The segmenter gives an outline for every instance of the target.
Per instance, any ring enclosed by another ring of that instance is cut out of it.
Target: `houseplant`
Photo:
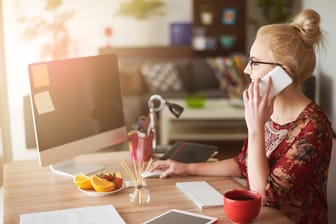
[[[164,14],[162,10],[161,10],[164,5],[163,1],[161,0],[132,0],[125,2],[121,2],[120,5],[119,9],[116,15],[133,17],[134,18],[138,20],[144,20],[151,17]]]
[[[300,2],[297,0],[256,0],[256,4],[259,9],[261,13],[261,17],[257,18],[251,18],[250,17],[249,22],[257,28],[263,25],[267,24],[271,24],[285,22],[289,20],[293,15],[295,6]]]

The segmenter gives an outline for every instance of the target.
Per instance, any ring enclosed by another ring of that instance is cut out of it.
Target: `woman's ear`
[[[288,74],[292,79],[294,83],[296,82],[297,78],[294,74],[292,70],[287,66],[282,66],[282,67]]]
[[[283,69],[291,76],[293,75],[291,75],[292,73],[291,69],[287,66],[282,66]]]

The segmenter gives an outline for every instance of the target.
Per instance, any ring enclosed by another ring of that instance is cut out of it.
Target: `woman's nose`
[[[249,64],[247,64],[244,69],[244,73],[250,75],[251,71],[249,70],[251,70]]]

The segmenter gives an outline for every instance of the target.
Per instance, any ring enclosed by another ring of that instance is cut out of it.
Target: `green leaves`
[[[132,1],[124,2],[120,3],[120,7],[116,15],[133,17],[134,18],[140,20],[144,20],[154,16],[161,16],[165,14],[162,10],[164,3],[160,0],[130,0]]]
[[[279,23],[286,22],[289,20],[293,13],[293,6],[295,2],[295,0],[257,0],[257,5],[260,9],[264,17],[264,18],[268,24]]]

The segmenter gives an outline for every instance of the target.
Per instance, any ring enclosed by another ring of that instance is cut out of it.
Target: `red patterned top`
[[[265,126],[265,142],[266,152],[270,169],[270,175],[267,180],[266,193],[264,204],[275,208],[281,211],[296,223],[304,223],[321,224],[328,223],[327,216],[327,183],[328,169],[331,156],[332,140],[332,132],[331,125],[327,117],[320,107],[314,103],[310,103],[304,110],[295,121],[289,123],[281,126],[270,119]],[[247,139],[240,154],[235,159],[239,166],[243,177],[248,181],[246,164],[247,160]]]

